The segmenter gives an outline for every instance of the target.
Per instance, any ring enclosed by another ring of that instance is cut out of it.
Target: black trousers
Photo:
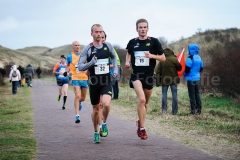
[[[199,89],[200,91],[200,81],[188,81],[187,83],[189,98],[190,98],[191,112],[193,114],[195,114],[197,111],[197,113],[201,113],[202,107],[201,99]]]

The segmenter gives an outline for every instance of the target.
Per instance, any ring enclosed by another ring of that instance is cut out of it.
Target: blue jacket
[[[186,65],[185,69],[184,76],[187,81],[199,81],[200,79],[200,72],[202,71],[203,67],[203,62],[201,58],[198,54],[200,49],[198,45],[196,44],[191,44],[188,46],[189,56],[186,61]]]
[[[114,74],[114,68],[110,68],[110,75],[113,76]],[[110,58],[109,64],[112,64],[112,60]]]

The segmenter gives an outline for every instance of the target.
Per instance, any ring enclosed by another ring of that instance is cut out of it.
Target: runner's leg
[[[144,92],[142,86],[141,82],[138,80],[134,81],[132,83],[134,87],[135,93],[137,94],[138,100],[138,109],[137,107],[140,124],[140,127],[144,127],[145,118],[146,112],[145,103],[146,105],[146,100]]]
[[[103,113],[102,111],[103,117],[103,122],[106,123],[108,115],[110,111],[110,106],[111,96],[107,94],[104,94],[102,97],[102,103]]]
[[[94,105],[93,104],[93,109],[92,116],[91,114],[94,129],[95,132],[98,132],[99,118],[100,111],[99,113],[99,111],[100,105],[98,104]]]
[[[64,84],[63,87],[63,92],[64,98],[63,105],[64,107],[66,102],[67,96],[68,84]]]
[[[74,92],[75,96],[74,101],[74,107],[76,115],[79,115],[79,108],[80,94],[80,87],[78,86],[74,86]]]
[[[146,101],[145,106],[146,110],[144,118],[146,115],[146,113],[148,109],[148,103],[150,99],[152,92],[152,90],[144,89],[144,92]]]

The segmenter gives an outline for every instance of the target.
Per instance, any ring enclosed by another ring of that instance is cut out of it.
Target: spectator
[[[175,115],[177,114],[178,110],[178,106],[177,89],[177,85],[180,81],[177,71],[180,71],[182,67],[181,65],[174,54],[174,53],[171,49],[167,48],[163,50],[165,51],[164,52],[166,57],[166,61],[158,63],[156,71],[156,85],[158,86],[162,86],[162,106],[161,113],[167,113],[167,94],[169,86],[171,88],[172,96],[172,114]]]
[[[40,67],[38,67],[36,71],[36,72],[38,76],[39,79],[42,72]]]
[[[186,65],[185,69],[184,76],[187,82],[188,92],[190,100],[191,110],[190,114],[201,114],[202,106],[200,94],[199,89],[200,91],[200,73],[203,69],[203,62],[201,58],[198,54],[200,49],[198,45],[196,44],[191,44],[188,46],[189,56],[186,61]]]
[[[6,72],[4,68],[0,68],[0,72],[2,75],[3,77],[6,73]]]
[[[32,80],[34,77],[34,72],[33,67],[29,64],[26,68],[26,76],[27,74],[26,78],[28,85],[28,87],[32,87]]]
[[[16,69],[18,69],[20,73],[22,78],[23,78],[24,70],[24,69],[20,64],[19,67]],[[21,80],[19,80],[18,87],[21,87]]]
[[[17,93],[17,86],[20,79],[21,81],[21,75],[19,71],[20,70],[18,70],[16,65],[13,65],[9,75],[9,80],[11,84],[12,82],[12,93],[15,94]]]

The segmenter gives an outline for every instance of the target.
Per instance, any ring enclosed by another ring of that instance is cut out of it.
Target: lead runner
[[[161,61],[165,61],[166,59],[161,44],[157,38],[147,36],[148,29],[148,21],[145,19],[139,19],[136,23],[136,30],[138,33],[138,37],[130,40],[126,48],[127,50],[125,67],[129,69],[131,60],[132,70],[130,81],[130,87],[134,89],[137,95],[138,99],[138,103],[137,110],[139,119],[137,122],[137,135],[143,140],[148,138],[144,125],[146,113],[148,107],[148,103],[152,94],[153,82],[154,77],[153,77],[155,65],[156,65],[156,60]]]

